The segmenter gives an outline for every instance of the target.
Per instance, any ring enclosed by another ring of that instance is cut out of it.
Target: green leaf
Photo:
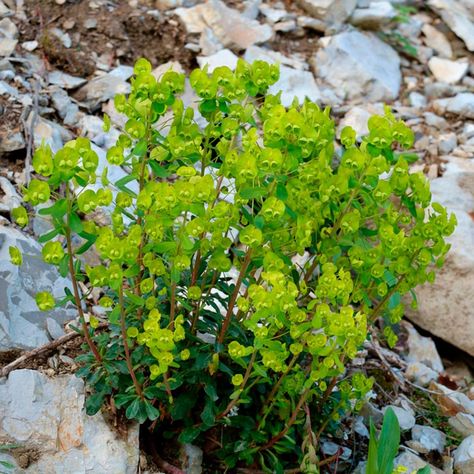
[[[422,468],[418,469],[417,474],[431,474],[431,469],[428,465]]]
[[[285,201],[288,197],[288,193],[286,187],[283,183],[278,183],[276,189],[276,195],[280,200]]]
[[[82,222],[78,215],[74,212],[69,215],[69,225],[72,231],[78,234],[82,232],[83,232],[83,227]]]
[[[145,401],[145,407],[148,419],[152,421],[153,421],[159,417],[160,415],[160,411],[149,402]]]
[[[49,207],[40,209],[38,212],[39,215],[50,215],[58,219],[60,219],[66,214],[67,210],[67,203],[66,199],[63,199],[59,200],[53,205]]]
[[[67,276],[69,272],[69,260],[70,256],[67,254],[65,254],[61,260],[59,264],[59,272],[60,274],[63,278]]]
[[[378,445],[377,436],[374,424],[370,419],[370,435],[369,444],[368,457],[366,469],[366,474],[380,474],[378,470]]]
[[[131,420],[136,418],[140,409],[140,398],[136,397],[130,404],[127,408],[125,414],[127,418]]]
[[[268,191],[266,187],[249,187],[241,189],[239,193],[242,198],[247,199],[254,199],[263,197],[267,195]]]
[[[218,107],[218,102],[214,99],[211,99],[207,100],[203,100],[199,105],[199,111],[202,113],[210,113],[216,111]]]
[[[206,402],[205,406],[201,414],[201,419],[205,425],[209,426],[209,427],[213,426],[213,425],[215,421],[215,416],[214,409],[215,405],[209,398]]]
[[[392,408],[388,408],[385,413],[384,416],[382,428],[380,435],[379,442],[378,456],[377,456],[379,471],[380,474],[391,474],[393,470],[394,460],[398,452],[400,441],[400,428],[398,420]]]
[[[50,241],[60,233],[60,229],[55,228],[49,232],[42,235],[38,238],[38,240],[40,243],[44,243]]]
[[[121,191],[133,197],[136,197],[136,194],[128,188],[126,186],[128,183],[136,180],[136,177],[132,174],[128,175],[127,175],[120,179],[115,183],[115,186]]]
[[[150,166],[153,172],[157,177],[162,178],[166,178],[170,176],[170,172],[164,167],[154,160],[150,160],[148,163]]]
[[[144,139],[140,139],[142,140],[138,141],[133,150],[133,154],[137,156],[142,157],[147,153],[147,141]]]
[[[188,427],[183,430],[179,436],[178,439],[181,443],[191,443],[198,437],[200,433],[200,429],[198,428],[192,427]]]

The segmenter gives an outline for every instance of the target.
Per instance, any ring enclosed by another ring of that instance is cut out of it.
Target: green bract
[[[78,290],[66,296],[76,304],[89,351],[78,359],[83,364],[78,373],[90,383],[93,395],[88,398],[88,413],[95,413],[110,396],[127,417],[142,422],[159,419],[153,426],[178,435],[180,441],[214,446],[213,453],[226,467],[259,465],[270,473],[301,464],[317,473],[311,442],[336,423],[351,407],[359,408],[373,382],[361,372],[348,371],[347,365],[363,345],[371,325],[379,318],[389,345],[397,340],[391,325],[400,321],[404,311],[402,300],[415,286],[434,280],[433,264],[441,265],[449,248],[444,239],[457,224],[441,205],[432,203],[428,183],[423,175],[409,173],[410,156],[399,150],[413,145],[413,133],[387,109],[384,116],[371,117],[368,135],[358,142],[354,129],[342,129],[341,146],[335,147],[335,127],[328,111],[307,100],[284,108],[278,96],[266,92],[278,79],[278,67],[258,61],[251,65],[239,59],[235,72],[225,67],[192,71],[189,83],[199,98],[196,110],[183,104],[184,76],[170,70],[157,80],[151,73],[151,63],[141,58],[135,66],[130,96],[116,95],[115,108],[126,116],[125,127],[106,157],[111,166],[126,164],[131,174],[111,184],[103,171],[100,188],[94,187],[97,157],[84,137],[70,142],[53,156],[46,145],[36,151],[33,167],[49,181],[32,180],[24,198],[34,206],[54,197],[56,203],[40,212],[52,216],[55,229],[41,240],[60,239],[43,246],[44,259],[70,274],[75,289],[79,280],[103,294],[100,303],[107,313],[108,328],[98,331],[96,318],[87,324]],[[96,266],[82,266],[80,255],[91,247],[100,261]],[[37,295],[39,309],[52,309],[55,301],[48,292]],[[109,217],[110,225],[100,226],[88,215],[97,210]],[[26,213],[17,209],[15,218],[21,226],[27,222]]]

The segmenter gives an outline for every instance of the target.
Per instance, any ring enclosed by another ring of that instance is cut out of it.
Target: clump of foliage
[[[373,384],[362,372],[348,373],[345,367],[354,358],[377,319],[383,318],[384,332],[390,345],[397,339],[391,325],[399,323],[404,311],[401,297],[417,285],[435,279],[430,264],[441,265],[449,247],[443,238],[454,230],[455,221],[440,204],[431,204],[429,185],[421,173],[409,174],[410,155],[395,150],[413,145],[413,132],[387,110],[385,116],[373,116],[369,122],[370,134],[357,144],[355,131],[347,127],[342,131],[340,152],[335,160],[335,127],[329,113],[308,100],[285,109],[278,96],[266,92],[279,78],[279,68],[258,60],[251,65],[240,59],[234,72],[225,67],[192,71],[190,85],[199,98],[196,110],[183,104],[185,76],[170,70],[157,80],[148,61],[141,59],[135,65],[130,94],[115,96],[115,108],[127,118],[115,145],[106,152],[109,165],[126,167],[130,174],[112,184],[106,170],[97,178],[99,158],[87,138],[76,138],[54,154],[44,145],[34,155],[33,166],[38,175],[25,191],[25,200],[33,207],[52,199],[54,204],[38,212],[51,217],[55,229],[41,237],[44,259],[72,278],[72,290],[59,302],[47,291],[37,294],[38,307],[46,311],[69,302],[76,305],[89,349],[77,375],[84,377],[93,393],[87,400],[89,414],[98,411],[107,400],[123,410],[128,418],[140,421],[155,420],[155,428],[166,427],[168,436],[206,446],[225,466],[257,466],[270,471],[299,463],[303,472],[318,472],[317,441],[350,408],[357,408]],[[107,329],[97,330],[99,320],[85,314],[78,282],[86,282],[90,291],[102,291],[100,304],[107,309]],[[95,266],[83,265],[80,255],[92,247],[102,262]],[[28,216],[24,208],[14,211],[18,224],[26,225]],[[97,225],[94,217],[98,211],[110,217],[110,225]]]

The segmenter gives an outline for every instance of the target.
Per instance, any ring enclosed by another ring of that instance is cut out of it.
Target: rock
[[[73,102],[69,96],[63,89],[59,88],[54,88],[51,92],[51,98],[53,106],[57,111],[59,115],[65,124],[70,126],[77,125],[81,115],[78,105]]]
[[[446,112],[462,116],[462,117],[470,119],[474,119],[474,93],[464,92],[466,93],[460,93],[455,96],[451,98],[434,100],[433,105],[436,112],[441,113]]]
[[[38,309],[35,300],[36,293],[40,291],[49,291],[57,298],[64,298],[64,287],[72,287],[69,279],[60,277],[55,267],[42,262],[41,247],[36,241],[13,228],[0,226],[0,352],[15,348],[32,349],[50,341],[47,329],[46,318],[52,318],[61,325],[77,316],[76,310],[69,306],[65,308],[58,308],[48,312],[43,312]],[[23,254],[23,264],[19,267],[10,263],[9,246],[17,246]]]
[[[208,64],[208,71],[211,72],[217,67],[222,66],[226,66],[233,70],[236,67],[238,58],[233,52],[228,49],[224,49],[210,56],[205,57],[203,56],[198,56],[197,61],[200,67],[204,67],[204,65]]]
[[[15,24],[8,18],[3,18],[0,22],[0,37],[10,39],[17,39],[18,35],[18,30]]]
[[[434,396],[437,401],[442,412],[446,416],[454,416],[460,413],[464,413],[474,415],[474,400],[472,400],[462,392],[455,391],[448,388],[443,385],[434,382],[430,384],[430,388],[435,392]]]
[[[87,18],[84,22],[83,24],[85,29],[95,29],[97,26],[97,19],[95,18]]]
[[[389,24],[397,14],[397,11],[389,1],[377,1],[375,2],[371,2],[368,8],[356,8],[353,13],[350,19],[350,22],[357,27],[371,29],[377,29],[384,25]]]
[[[56,123],[38,116],[33,130],[34,132],[34,143],[35,147],[39,147],[44,142],[50,146],[54,153],[58,151],[63,146],[63,142],[70,141],[73,137],[71,133],[63,127]],[[33,113],[27,119],[28,126],[31,122]]]
[[[46,474],[55,472],[63,474],[81,474],[92,473],[115,474],[132,474],[136,472],[139,454],[138,441],[138,426],[130,426],[126,440],[119,438],[114,430],[107,425],[101,413],[91,416],[86,415],[84,409],[85,393],[83,381],[73,375],[64,375],[53,378],[49,378],[37,371],[24,369],[11,372],[7,380],[0,385],[0,437],[40,453],[39,460],[20,472],[27,474]]]
[[[322,20],[328,24],[342,24],[351,16],[357,4],[357,0],[297,0],[296,3],[304,9],[311,15]]]
[[[439,373],[444,372],[444,367],[435,345],[431,338],[421,336],[412,325],[405,321],[404,326],[408,333],[408,339],[407,343],[409,352],[406,358],[407,362],[419,362]]]
[[[456,35],[463,40],[469,51],[474,51],[474,26],[472,10],[470,11],[467,3],[459,0],[428,0],[428,5],[438,13],[443,20]]]
[[[416,421],[414,415],[410,410],[400,407],[394,405],[390,405],[383,408],[383,414],[389,407],[392,408],[398,420],[400,427],[401,431],[407,431],[411,429],[415,426]]]
[[[316,18],[311,17],[307,16],[298,16],[297,19],[297,26],[303,28],[305,28],[313,30],[320,32],[324,32],[327,28],[327,26],[323,21]]]
[[[438,81],[450,84],[454,84],[460,81],[468,71],[469,67],[469,63],[466,61],[454,61],[437,57],[432,57],[428,62],[429,69],[430,69],[434,76]]]
[[[4,38],[0,37],[0,57],[6,57],[11,56],[18,42],[18,40],[14,39]]]
[[[55,85],[59,86],[64,89],[74,89],[79,87],[85,84],[87,80],[83,78],[73,76],[63,72],[55,70],[48,74],[48,80],[49,84]]]
[[[4,153],[8,153],[26,148],[26,143],[24,139],[24,135],[18,131],[8,131],[5,135],[0,136],[0,155]]]
[[[455,132],[439,135],[438,140],[438,150],[441,155],[446,155],[450,153],[454,150],[457,145],[457,138]]]
[[[351,449],[342,446],[335,443],[331,441],[323,441],[321,444],[321,449],[322,453],[329,457],[329,456],[333,456],[340,452],[339,459],[346,460],[350,459],[352,453]]]
[[[186,460],[185,465],[185,470],[186,474],[201,474],[202,472],[203,451],[198,447],[191,444],[187,443],[183,445],[184,456]]]
[[[290,15],[288,13],[285,9],[279,9],[270,7],[269,5],[263,4],[264,5],[260,5],[259,9],[260,11],[270,22],[275,23],[288,19]]]
[[[21,45],[23,49],[30,52],[34,51],[38,46],[39,45],[38,41],[34,40],[32,41],[27,41],[22,43]]]
[[[92,110],[99,108],[101,103],[113,98],[117,94],[125,94],[130,92],[130,84],[126,81],[133,75],[133,68],[128,66],[118,66],[118,67],[109,72],[90,81],[80,89],[76,94],[76,98],[87,105]]]
[[[296,21],[292,19],[293,20],[289,20],[276,23],[273,26],[273,31],[278,32],[291,32],[295,30],[296,30],[297,24],[296,26]]]
[[[444,34],[439,30],[431,25],[427,23],[422,26],[422,31],[424,35],[424,43],[429,47],[433,49],[440,57],[450,58],[454,55],[450,43]]]
[[[256,46],[251,46],[253,47],[248,48],[245,54],[244,58],[248,61],[252,62],[256,60],[263,60],[272,63],[279,63],[277,64],[288,66],[292,68],[297,69],[303,70],[308,69],[308,65],[304,57],[300,55],[295,54],[290,57],[286,56],[282,54],[277,51]]]
[[[295,96],[301,104],[307,96],[312,102],[318,102],[321,98],[320,90],[312,73],[308,71],[299,70],[281,64],[280,69],[280,77],[278,81],[270,87],[268,92],[271,94],[276,94],[281,91],[281,101],[284,106],[290,106]],[[260,59],[273,63],[277,62],[272,54],[270,54],[263,48],[254,47],[248,49],[243,57],[250,62]]]
[[[356,132],[357,139],[369,134],[368,125],[368,120],[372,115],[376,114],[380,115],[384,113],[383,104],[368,104],[365,107],[359,106],[352,107],[346,114],[342,120],[341,120],[337,129],[337,136],[339,137],[342,130],[345,126],[351,126]]]
[[[61,41],[62,45],[66,48],[70,48],[72,45],[72,41],[70,36],[69,33],[65,33],[65,32],[58,28],[51,28],[53,29],[49,30],[54,36]]]
[[[447,128],[448,124],[446,120],[444,118],[432,113],[433,112],[425,112],[423,115],[425,122],[428,126],[434,127],[440,130]]]
[[[405,375],[408,379],[413,381],[422,386],[427,386],[432,381],[436,381],[439,377],[439,373],[427,366],[422,363],[418,362],[413,362],[408,364],[405,371]]]
[[[431,188],[433,200],[447,207],[449,212],[455,212],[458,224],[453,234],[448,238],[448,242],[452,245],[444,266],[436,272],[436,281],[431,285],[423,285],[417,288],[418,310],[407,309],[407,315],[421,327],[467,352],[474,356],[474,340],[472,336],[474,332],[474,293],[471,288],[474,280],[474,256],[472,252],[474,245],[474,221],[472,215],[474,207],[474,161],[457,158],[448,158],[443,177],[431,180]]]
[[[457,413],[456,415],[449,418],[448,422],[453,429],[465,437],[469,436],[474,435],[474,415],[470,414],[462,413]]]
[[[412,440],[414,443],[409,446],[423,454],[435,451],[442,453],[446,444],[446,435],[439,430],[428,426],[416,425],[412,429]]]
[[[21,203],[21,198],[16,191],[14,187],[7,178],[0,176],[0,212],[10,212],[13,208],[18,207]]]
[[[1,1],[0,2],[0,17],[5,17],[12,14],[11,10]]]
[[[413,91],[414,92],[410,92],[409,97],[410,106],[418,108],[422,108],[426,107],[427,103],[427,100],[425,96],[417,92]]]
[[[396,458],[394,463],[394,467],[403,467],[407,468],[405,472],[411,473],[423,468],[427,466],[431,469],[431,474],[444,474],[444,472],[432,466],[415,454],[409,451],[405,451]]]
[[[453,452],[454,460],[454,466],[457,474],[472,474],[474,471],[474,435],[471,435],[464,439],[457,449]]]
[[[268,41],[273,35],[272,28],[268,25],[263,25],[255,20],[250,20],[244,16],[238,11],[228,7],[220,0],[209,0],[208,2],[189,8],[179,8],[174,11],[180,18],[183,22],[188,33],[203,33],[206,28],[210,28],[214,34],[224,47],[239,49],[245,49],[254,44],[259,44]]]
[[[358,31],[349,31],[327,38],[327,44],[317,52],[315,56],[310,60],[316,72],[316,76],[324,80],[335,89],[338,95],[354,100],[366,102],[386,101],[395,99],[398,95],[401,83],[400,62],[398,54],[389,46],[372,33],[362,33]]]

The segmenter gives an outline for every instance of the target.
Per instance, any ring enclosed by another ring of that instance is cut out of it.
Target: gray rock
[[[38,41],[34,40],[32,41],[27,41],[22,43],[21,45],[23,49],[30,52],[34,51],[38,46],[39,45]]]
[[[268,25],[262,25],[258,21],[249,19],[236,10],[228,7],[220,0],[209,0],[208,2],[189,8],[179,8],[174,11],[183,22],[188,33],[203,33],[206,28],[210,28],[216,37],[224,47],[239,49],[245,49],[254,44],[259,44],[268,41],[273,35],[272,28]]]
[[[18,42],[19,41],[15,39],[3,38],[0,37],[0,57],[7,57],[11,56]]]
[[[443,176],[432,180],[431,185],[433,200],[447,207],[449,212],[455,212],[458,224],[453,234],[448,238],[451,248],[448,254],[445,265],[437,271],[436,280],[433,285],[423,285],[417,288],[418,310],[407,309],[407,315],[421,327],[469,353],[474,356],[474,340],[472,336],[474,332],[474,293],[472,289],[474,278],[474,222],[471,214],[474,207],[474,160],[454,158],[448,158]]]
[[[474,52],[474,34],[473,9],[467,5],[469,0],[428,0],[428,5],[437,12],[454,33],[463,40],[469,50]]]
[[[72,126],[73,125],[77,125],[81,115],[78,105],[72,101],[68,94],[64,90],[60,88],[54,88],[51,92],[51,98],[53,106],[57,111],[59,115],[63,120],[64,124]]]
[[[292,20],[288,20],[276,23],[273,26],[273,31],[278,32],[288,32],[295,31],[297,26],[295,19],[290,19]]]
[[[133,68],[128,66],[119,66],[108,73],[93,79],[81,88],[79,90],[76,95],[76,98],[87,105],[92,110],[99,108],[101,103],[113,98],[117,94],[130,92],[130,84],[126,81],[133,75]]]
[[[439,373],[444,372],[444,367],[440,356],[439,355],[435,344],[431,338],[421,336],[412,325],[405,321],[404,325],[408,333],[408,339],[407,343],[409,352],[406,358],[407,362],[419,362]]]
[[[65,48],[69,48],[72,46],[72,42],[71,38],[69,34],[64,32],[60,29],[58,28],[52,28],[50,31],[56,38],[60,40],[62,44]]]
[[[4,18],[0,20],[0,37],[10,39],[17,39],[18,35],[18,30],[14,22],[8,18]]]
[[[85,84],[87,80],[83,78],[73,76],[66,73],[56,70],[48,73],[48,81],[50,84],[59,86],[64,89],[74,89],[79,87]]]
[[[474,434],[464,439],[458,448],[453,452],[454,460],[454,466],[457,474],[472,474],[474,471]]]
[[[183,445],[184,454],[186,461],[185,466],[185,470],[186,474],[201,474],[202,472],[203,451],[198,447],[194,445],[188,443]]]
[[[356,8],[349,21],[354,25],[362,28],[373,29],[379,29],[380,27],[390,23],[397,14],[397,11],[389,1],[374,1],[376,2],[371,2],[368,8]]]
[[[455,132],[450,132],[452,133],[443,134],[438,137],[438,149],[440,154],[442,155],[446,155],[450,153],[456,148],[457,144],[457,138]]]
[[[474,415],[474,400],[472,400],[465,394],[461,392],[452,390],[439,383],[433,383],[432,386],[433,390],[438,392],[437,397],[441,405],[449,408],[449,411],[452,411],[457,414],[458,412]]]
[[[21,204],[21,199],[14,187],[7,178],[0,176],[0,191],[3,193],[0,193],[0,212],[9,212],[13,209]]]
[[[351,108],[340,122],[337,131],[337,136],[339,137],[341,132],[344,127],[349,126],[355,130],[357,138],[359,139],[369,133],[368,126],[368,120],[373,114],[384,115],[383,104],[379,103],[380,104],[367,104],[367,106],[356,106]]]
[[[297,19],[297,26],[313,30],[320,32],[324,32],[327,28],[327,26],[323,21],[316,18],[311,17],[307,16],[298,16]]]
[[[407,431],[411,429],[415,426],[416,421],[414,415],[410,410],[400,407],[394,405],[390,405],[383,408],[383,414],[388,408],[392,408],[398,420],[400,427],[401,431]]]
[[[6,134],[0,137],[0,155],[3,153],[8,153],[26,148],[26,143],[24,139],[24,135],[21,132],[8,130]]]
[[[442,453],[446,444],[446,435],[441,431],[431,427],[427,426],[419,425],[415,425],[412,429],[412,441],[414,441],[419,449],[415,449],[421,453],[427,453],[432,451],[436,451]]]
[[[356,31],[348,31],[328,38],[327,44],[317,52],[311,61],[317,76],[331,85],[340,96],[359,101],[378,101],[393,100],[398,96],[401,83],[400,61],[398,54],[389,46],[372,33],[363,33]]]
[[[275,23],[288,19],[291,15],[284,9],[279,9],[270,7],[269,5],[264,4],[259,7],[260,11],[270,22]]]
[[[448,421],[452,428],[463,436],[466,437],[474,435],[474,415],[465,413],[458,413],[454,416],[450,417]]]
[[[414,91],[409,94],[409,101],[411,106],[414,107],[418,108],[422,108],[426,107],[427,103],[427,100],[425,96],[417,92]]]
[[[283,105],[290,106],[296,96],[300,104],[307,97],[314,102],[320,101],[321,95],[319,88],[312,73],[308,71],[305,71],[282,65],[280,67],[280,77],[278,81],[268,89],[270,94],[276,94],[281,91],[281,100]],[[251,62],[260,59],[273,63],[277,62],[271,52],[262,48],[252,47],[247,50],[244,57],[246,60]]]
[[[439,373],[422,363],[418,362],[411,362],[410,364],[409,362],[405,371],[405,375],[408,379],[413,381],[422,386],[428,386],[431,381],[436,381],[439,377]]]
[[[38,309],[35,300],[36,293],[40,291],[49,291],[58,299],[64,297],[64,287],[72,288],[69,279],[60,277],[55,267],[47,264],[42,261],[40,245],[33,239],[12,228],[0,226],[0,350],[4,351],[16,348],[28,349],[35,348],[50,341],[47,325],[47,318],[51,318],[61,325],[77,316],[76,310],[69,306],[65,308],[58,308],[44,313]],[[10,263],[9,246],[17,246],[23,254],[23,264],[19,267]]]
[[[436,57],[432,57],[428,62],[428,66],[437,81],[438,81],[450,84],[454,84],[460,81],[466,74],[469,68],[469,64],[467,60],[454,61],[447,59]]]
[[[129,427],[127,439],[120,439],[114,430],[108,426],[100,413],[91,417],[85,414],[84,407],[85,394],[83,381],[72,375],[68,375],[49,378],[39,372],[31,370],[15,370],[0,386],[0,436],[26,447],[35,448],[41,453],[40,459],[26,469],[18,472],[26,474],[48,474],[52,473],[71,474],[101,473],[106,474],[134,474],[137,468],[139,452],[138,445],[138,426]]]
[[[470,119],[474,119],[474,93],[467,93],[460,93],[455,96],[451,98],[434,100],[433,105],[436,112],[441,113],[447,112],[455,114]]]
[[[297,4],[307,11],[311,15],[318,19],[320,19],[329,24],[342,24],[351,16],[357,4],[357,0],[297,0]]]
[[[57,152],[63,145],[63,143],[73,139],[72,133],[60,125],[56,123],[43,118],[44,117],[37,117],[35,125],[33,129],[34,131],[34,143],[35,147],[39,147],[44,142],[50,146],[53,152]],[[33,114],[31,113],[27,120],[28,126],[33,118]]]
[[[429,47],[433,49],[439,56],[447,58],[451,58],[453,54],[452,48],[450,42],[442,32],[430,24],[427,23],[422,26],[422,31],[424,35],[424,43]]]
[[[351,449],[339,445],[331,441],[326,441],[321,442],[321,451],[327,456],[334,456],[336,453],[341,452],[340,459],[345,460],[350,459],[352,453]]]
[[[442,130],[446,128],[447,128],[448,124],[446,120],[444,118],[437,115],[431,112],[425,112],[423,115],[425,122],[428,126],[431,126],[437,128],[438,130]]]

